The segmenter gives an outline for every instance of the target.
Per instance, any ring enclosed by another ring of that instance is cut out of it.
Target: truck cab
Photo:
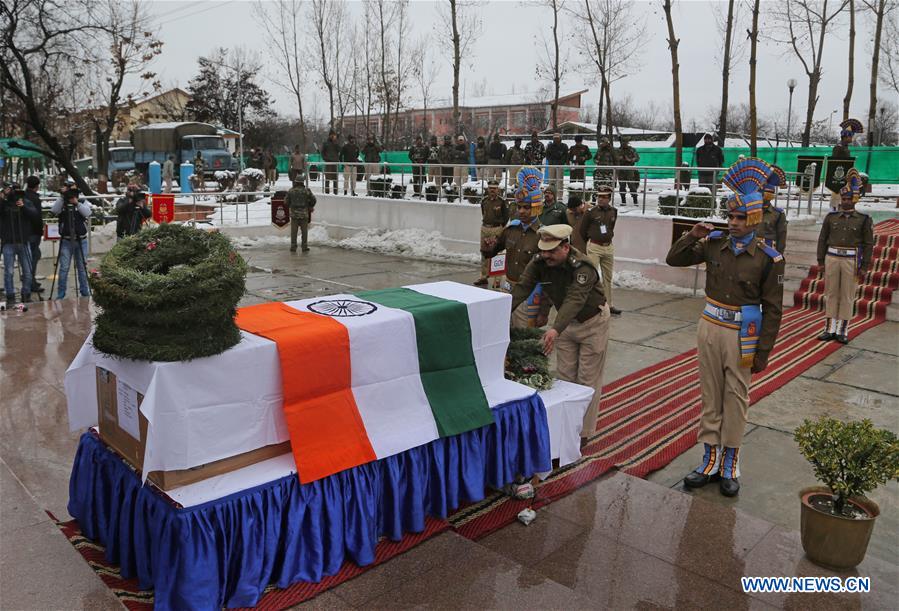
[[[112,176],[117,172],[126,172],[135,169],[135,152],[133,147],[129,146],[125,147],[109,147],[108,176]]]
[[[232,170],[233,158],[228,150],[222,137],[215,135],[192,135],[181,138],[180,162],[192,162],[199,151],[205,163],[204,173],[208,176],[213,175],[215,171]]]

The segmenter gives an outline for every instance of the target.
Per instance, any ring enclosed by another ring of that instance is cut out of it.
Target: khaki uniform
[[[568,260],[560,266],[550,267],[538,254],[527,266],[513,292],[513,309],[523,302],[538,284],[542,285],[544,294],[557,309],[557,314],[552,328],[559,333],[555,345],[558,378],[593,388],[595,392],[582,424],[581,437],[589,437],[595,432],[598,408],[602,392],[602,382],[608,339],[610,313],[603,294],[598,272],[586,256],[572,248]]]
[[[585,214],[580,226],[579,235],[586,245],[586,253],[596,268],[601,270],[604,295],[611,306],[612,282],[614,266],[614,247],[612,243],[617,215],[617,209],[612,206],[605,206],[596,205]]]
[[[759,225],[756,230],[757,235],[767,241],[769,245],[775,248],[779,253],[783,254],[785,250],[787,235],[787,221],[785,213],[778,208],[766,202],[763,206],[763,214],[762,221]]]
[[[286,198],[286,202],[289,208],[291,223],[291,251],[295,251],[297,247],[297,239],[298,229],[301,230],[301,246],[303,251],[307,251],[308,228],[312,212],[316,204],[316,198],[309,189],[304,186],[295,186],[289,190]]]
[[[503,229],[492,248],[484,253],[491,258],[504,250],[506,251],[506,267],[505,280],[503,287],[504,292],[512,292],[514,288],[519,282],[522,274],[529,263],[539,252],[538,246],[539,238],[537,231],[542,225],[538,219],[534,219],[531,225],[525,227],[518,221],[514,221]],[[533,326],[527,313],[525,303],[513,309],[511,320],[512,326],[518,328]]]
[[[490,257],[486,255],[502,232],[509,218],[508,203],[500,196],[493,198],[488,196],[481,201],[482,221],[480,236],[480,248],[482,256],[481,278],[486,279],[489,275]]]
[[[666,260],[669,265],[683,267],[706,263],[706,298],[724,306],[762,305],[762,321],[755,357],[766,359],[773,348],[779,329],[782,313],[784,260],[774,261],[760,246],[760,240],[754,240],[738,255],[733,254],[728,236],[698,240],[687,233],[672,245]],[[737,448],[741,446],[749,403],[749,386],[752,368],[741,365],[740,330],[720,326],[703,316],[698,323],[698,353],[702,404],[699,441],[714,446]]]
[[[818,265],[824,267],[825,283],[825,314],[828,319],[826,331],[830,330],[831,320],[844,321],[848,329],[848,321],[852,318],[859,271],[865,271],[870,264],[874,243],[872,218],[867,215],[853,210],[849,213],[833,212],[825,217],[819,237],[817,252]]]
[[[566,212],[566,221],[573,229],[570,237],[571,243],[579,252],[586,254],[586,241],[581,235],[581,224],[586,216],[586,213],[580,214],[569,208]]]

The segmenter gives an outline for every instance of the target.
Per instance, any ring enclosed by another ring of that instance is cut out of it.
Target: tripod
[[[62,239],[68,240],[73,265],[74,279],[74,288],[77,293],[81,295],[79,284],[81,281],[79,271],[83,272],[85,280],[87,277],[86,264],[81,247],[83,237],[76,237],[76,232],[74,220],[74,206],[66,203],[64,211],[68,216],[69,235]],[[54,264],[54,276],[51,286],[51,300],[54,291],[56,280],[58,276],[59,264],[62,252],[62,241]],[[88,296],[92,293],[88,284],[86,284],[87,292]],[[66,270],[68,276],[68,263],[66,263]]]

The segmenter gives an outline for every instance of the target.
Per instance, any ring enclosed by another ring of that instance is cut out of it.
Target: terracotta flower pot
[[[876,518],[880,511],[878,505],[865,497],[854,497],[849,500],[851,504],[867,513],[868,517],[855,519],[838,516],[823,512],[813,507],[809,502],[809,498],[818,495],[832,496],[828,487],[815,486],[802,489],[799,494],[801,502],[801,524],[800,528],[802,545],[807,557],[815,563],[828,568],[842,570],[853,568],[863,561]]]

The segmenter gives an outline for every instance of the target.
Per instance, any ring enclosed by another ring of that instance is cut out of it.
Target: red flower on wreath
[[[100,269],[96,268],[92,268],[90,273],[92,277],[97,278],[101,277]]]
[[[157,248],[158,244],[158,240],[152,240],[147,244],[146,249],[146,250],[151,251]]]

